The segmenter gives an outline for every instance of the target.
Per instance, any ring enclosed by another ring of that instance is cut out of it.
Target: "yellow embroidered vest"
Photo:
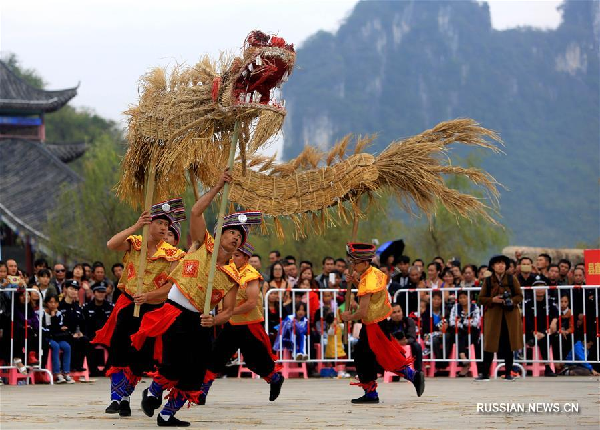
[[[142,292],[145,293],[161,287],[168,277],[171,262],[180,260],[186,254],[182,250],[178,249],[163,241],[158,244],[155,254],[147,257],[146,269],[143,278],[143,287]],[[131,245],[130,249],[123,258],[124,271],[119,281],[117,286],[131,296],[137,293],[137,275],[141,253],[142,235],[132,235],[127,238]]]
[[[366,318],[363,318],[363,323],[368,324],[376,323],[385,319],[391,314],[392,310],[388,297],[388,293],[386,288],[387,284],[387,279],[386,275],[375,267],[371,266],[361,275],[358,290],[358,297],[368,294],[372,294]]]
[[[203,312],[211,258],[214,247],[214,239],[207,231],[205,234],[205,241],[197,250],[187,254],[185,256],[169,276],[169,280],[171,281],[199,312]],[[239,275],[233,261],[230,261],[228,265],[224,266],[217,265],[217,269],[214,280],[211,301],[211,311],[233,287],[237,286],[239,279]]]
[[[248,299],[246,290],[247,284],[255,280],[259,280],[259,296],[255,308],[244,314],[233,315],[230,320],[231,325],[246,325],[264,321],[263,310],[262,295],[260,292],[261,288],[260,283],[263,279],[259,272],[249,264],[247,264],[239,269],[240,280],[236,300],[236,307],[245,303]]]

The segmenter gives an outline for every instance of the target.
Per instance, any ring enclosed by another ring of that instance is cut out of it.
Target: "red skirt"
[[[369,346],[375,355],[378,363],[382,367],[387,371],[397,373],[401,371],[412,363],[412,359],[407,359],[404,350],[398,342],[388,337],[381,328],[378,323],[365,324]]]
[[[118,315],[121,310],[131,304],[132,300],[125,294],[121,294],[119,297],[109,318],[105,324],[101,329],[97,331],[95,336],[91,343],[96,344],[100,344],[105,346],[110,347],[112,337],[116,326],[117,320]]]
[[[182,311],[168,302],[166,302],[163,306],[153,311],[146,313],[143,317],[139,331],[131,336],[132,344],[135,349],[140,350],[148,337],[155,338],[154,355],[154,360],[162,361],[162,336],[169,328]]]

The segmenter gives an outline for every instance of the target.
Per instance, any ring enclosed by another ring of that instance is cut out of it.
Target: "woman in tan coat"
[[[512,381],[511,371],[513,364],[513,352],[523,348],[522,316],[518,306],[523,300],[523,294],[517,278],[506,273],[509,262],[508,256],[498,255],[491,258],[488,267],[492,273],[490,277],[485,279],[479,297],[479,303],[484,306],[484,354],[482,366],[476,381],[489,381],[489,372],[494,353],[498,353],[498,358],[505,359],[505,380]]]

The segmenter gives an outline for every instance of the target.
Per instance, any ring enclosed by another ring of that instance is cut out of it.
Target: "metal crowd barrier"
[[[523,329],[524,346],[521,357],[514,360],[515,364],[551,363],[600,363],[600,332],[598,310],[598,298],[600,286],[550,286],[522,287],[524,300],[520,305]],[[429,345],[430,355],[423,357],[423,362],[481,362],[483,355],[483,337],[485,318],[483,306],[477,306],[478,313],[470,309],[465,319],[458,316],[458,291],[466,291],[469,305],[474,302],[481,288],[477,287],[450,287],[440,289],[430,288],[397,290],[391,302],[404,304],[405,316],[413,318],[417,327],[417,341],[423,346]],[[319,345],[321,358],[312,357],[311,326],[317,321],[311,321],[310,292],[317,294],[319,299],[319,309],[322,316],[323,292],[333,292],[332,308],[337,313],[336,294],[340,292],[345,293],[345,289],[269,289],[264,297],[265,313],[265,328],[269,333],[269,318],[268,311],[269,297],[273,294],[278,294],[279,326],[277,337],[282,345],[283,301],[287,294],[291,301],[293,315],[295,312],[296,303],[306,293],[306,310],[309,328],[307,332],[305,350],[308,356],[308,362],[328,362],[343,363],[352,362],[351,335],[344,345],[347,352],[347,358],[339,358],[335,347],[335,358],[325,358],[325,345],[326,331],[321,328]],[[550,336],[545,335],[547,359],[535,358],[535,352],[538,347],[538,338],[534,336],[534,349],[531,360],[526,353],[528,348],[526,334],[532,328],[526,325],[525,300],[529,299],[527,291],[531,291],[531,298],[533,302],[533,332],[537,332],[538,318],[546,318],[546,328],[550,326],[549,315],[538,315],[538,305],[535,299],[535,290],[546,290],[545,297],[546,309],[549,309],[549,295],[556,294],[558,317],[557,325],[559,357],[550,358],[552,347]],[[582,322],[580,334],[583,331],[584,361],[575,359],[576,329],[570,335],[572,359],[568,360],[563,355],[563,336],[559,335],[563,319],[560,307],[560,299],[563,294],[569,296],[569,307],[572,316],[575,308],[582,310]],[[460,358],[458,352],[460,323],[467,327],[467,359]],[[433,321],[435,314],[430,294],[434,291],[441,291],[442,295],[438,327],[434,327]],[[426,310],[429,321],[429,333],[424,333],[421,305],[424,295],[429,297]],[[297,337],[293,336],[293,352],[289,358],[284,357],[283,348],[278,351],[280,362],[297,362],[294,358]],[[589,339],[595,341],[596,358],[591,361],[586,345]],[[595,306],[594,315],[588,315],[589,306],[586,301],[589,294],[593,295]],[[434,340],[437,336],[441,345],[441,357],[434,356]],[[595,333],[588,333],[588,318],[595,319]],[[452,358],[446,345],[452,341],[456,348],[456,354]],[[408,312],[409,302],[413,302],[416,294],[416,313],[411,308]],[[453,321],[445,315],[456,315]],[[475,345],[476,351],[474,357],[471,345]],[[349,329],[346,322],[344,329]],[[446,311],[450,305],[450,312]],[[582,292],[573,294],[578,290]]]
[[[18,373],[18,369],[14,362],[14,345],[15,323],[14,319],[15,315],[15,293],[25,291],[25,298],[24,317],[25,321],[24,332],[24,356],[23,365],[28,368],[30,373],[25,381],[29,384],[29,378],[33,378],[35,372],[43,372],[47,374],[51,385],[53,385],[53,378],[52,374],[49,370],[42,367],[43,360],[42,335],[42,320],[44,316],[44,312],[42,304],[43,302],[42,296],[38,289],[30,288],[1,288],[0,294],[7,293],[11,293],[11,315],[10,338],[10,356],[8,365],[0,366],[0,370],[8,370],[15,369]],[[40,297],[40,307],[37,312],[39,321],[38,326],[38,364],[34,365],[28,365],[28,322],[28,315],[29,307],[27,306],[28,296],[32,293],[37,293]]]

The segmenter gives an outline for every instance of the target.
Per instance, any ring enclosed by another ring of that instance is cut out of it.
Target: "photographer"
[[[506,270],[509,264],[509,258],[503,255],[498,255],[491,258],[488,266],[492,273],[490,277],[485,278],[479,297],[479,303],[484,306],[484,356],[479,376],[474,380],[479,381],[489,381],[489,369],[496,351],[499,357],[505,359],[505,380],[512,381],[511,371],[513,364],[513,352],[523,348],[522,326],[521,313],[517,305],[523,301],[522,290],[516,277],[507,275]]]

